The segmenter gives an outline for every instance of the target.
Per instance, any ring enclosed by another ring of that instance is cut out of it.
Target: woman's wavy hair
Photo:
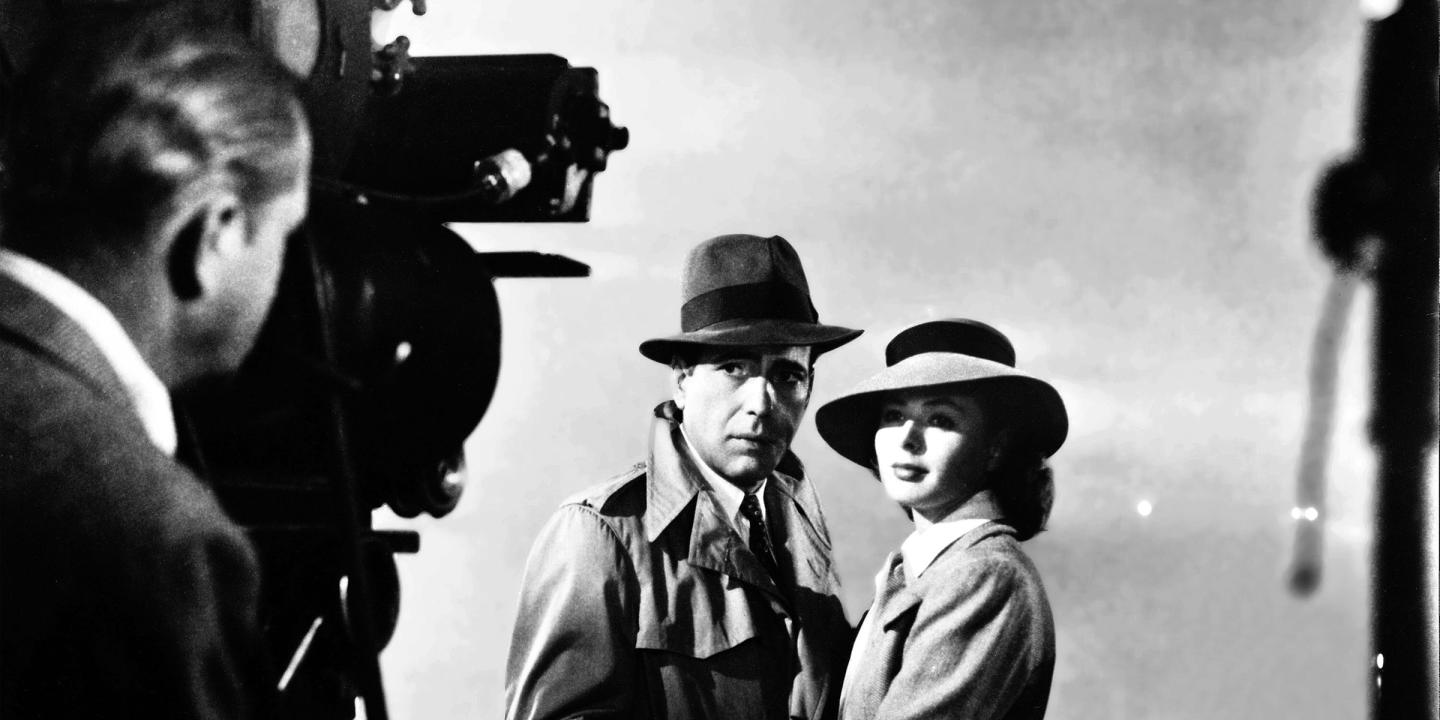
[[[1022,436],[1003,430],[997,440],[999,447],[998,454],[987,475],[986,486],[992,490],[1004,513],[1004,520],[1015,529],[1019,540],[1028,540],[1046,528],[1055,498],[1053,471],[1043,454]]]
[[[1055,499],[1053,472],[1044,452],[1031,436],[1017,430],[1011,419],[1025,411],[1001,386],[983,387],[975,394],[989,420],[990,438],[996,453],[989,466],[984,487],[989,488],[1001,506],[1005,522],[1015,529],[1018,540],[1025,541],[1045,530]]]

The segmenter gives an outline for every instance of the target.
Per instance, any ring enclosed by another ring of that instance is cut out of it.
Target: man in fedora
[[[655,409],[648,461],[567,501],[544,528],[528,561],[507,669],[506,716],[514,720],[564,717],[817,719],[833,717],[852,633],[839,602],[826,521],[799,461],[788,448],[809,402],[815,357],[855,339],[862,331],[819,324],[799,257],[784,238],[729,234],[701,243],[687,258],[683,283],[682,333],[641,343],[641,355],[671,367],[673,398]]]

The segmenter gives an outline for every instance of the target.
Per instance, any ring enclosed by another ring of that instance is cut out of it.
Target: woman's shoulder
[[[928,585],[939,585],[954,588],[983,586],[987,585],[1003,592],[1013,592],[1031,588],[1043,593],[1038,570],[1022,549],[1013,529],[1003,523],[991,522],[967,533],[950,546],[937,557],[924,576]]]

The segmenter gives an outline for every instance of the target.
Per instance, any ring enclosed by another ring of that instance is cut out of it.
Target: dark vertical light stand
[[[1393,14],[1370,22],[1359,111],[1359,137],[1355,154],[1331,169],[1318,188],[1316,209],[1319,234],[1331,256],[1342,265],[1356,265],[1361,240],[1370,240],[1374,249],[1375,323],[1373,408],[1370,429],[1378,460],[1372,588],[1372,642],[1370,702],[1372,720],[1437,720],[1436,619],[1433,584],[1427,565],[1427,526],[1435,512],[1428,485],[1434,482],[1433,453],[1437,427],[1437,286],[1440,282],[1437,231],[1440,215],[1437,175],[1440,171],[1440,107],[1437,103],[1437,0],[1403,0]]]
[[[1375,273],[1376,297],[1375,377],[1372,440],[1378,451],[1372,616],[1372,640],[1375,657],[1371,708],[1375,720],[1436,719],[1435,609],[1428,605],[1425,526],[1434,512],[1426,487],[1436,433],[1437,241],[1440,201],[1437,195],[1437,51],[1437,4],[1435,0],[1406,0],[1394,15],[1372,23],[1359,151],[1362,160],[1372,163],[1387,196],[1386,211],[1376,221],[1381,248]]]

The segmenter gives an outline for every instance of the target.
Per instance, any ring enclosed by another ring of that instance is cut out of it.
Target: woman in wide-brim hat
[[[1068,422],[1063,402],[1051,384],[1016,369],[1014,348],[998,330],[973,320],[940,320],[903,330],[886,348],[886,368],[816,412],[818,432],[838,453],[871,471],[912,520],[916,529],[876,576],[876,599],[863,621],[847,669],[841,701],[840,719],[900,718],[1037,719],[1044,716],[1053,674],[1055,647],[1053,617],[1038,571],[1018,545],[1044,528],[1053,502],[1053,480],[1047,460],[1064,442]]]

